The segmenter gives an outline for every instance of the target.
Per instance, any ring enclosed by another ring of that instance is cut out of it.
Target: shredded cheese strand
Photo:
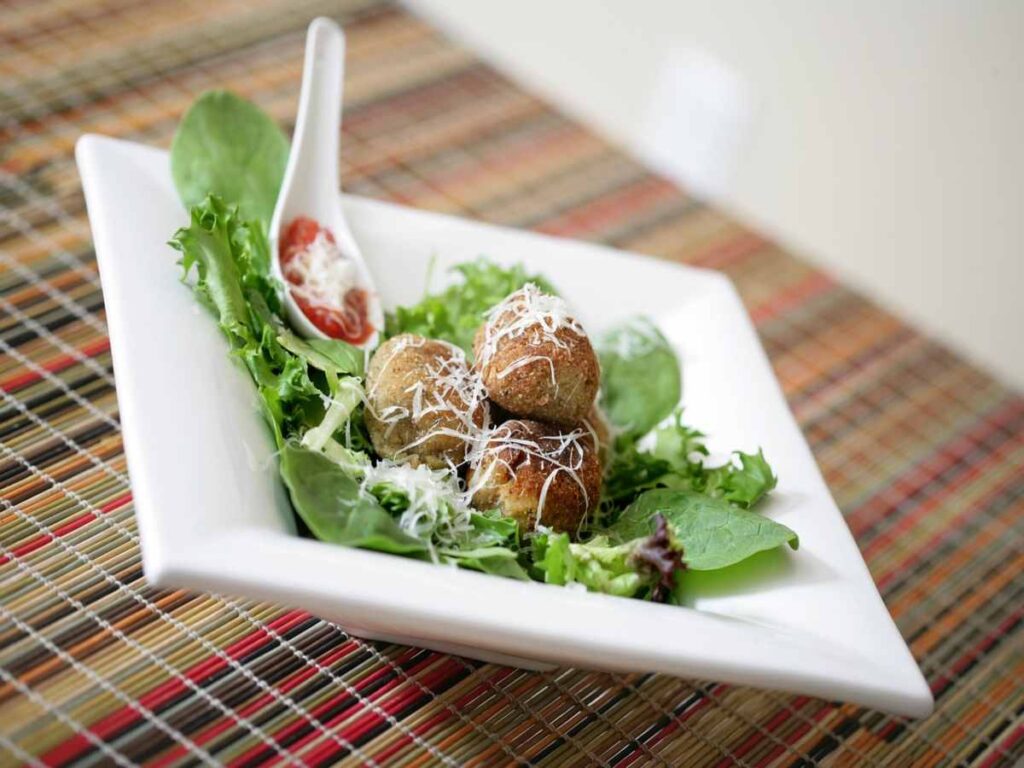
[[[471,466],[484,471],[475,471],[466,494],[469,499],[487,485],[498,466],[504,467],[514,481],[517,475],[517,468],[512,466],[501,454],[508,450],[526,455],[520,466],[536,462],[543,468],[550,467],[539,497],[534,529],[538,528],[542,517],[549,489],[559,474],[567,475],[582,491],[585,506],[589,507],[589,494],[579,473],[583,464],[586,447],[582,441],[591,437],[589,431],[583,428],[577,428],[565,433],[560,432],[535,438],[516,435],[513,430],[516,422],[507,422],[492,431],[487,439],[481,441],[471,457]]]
[[[564,350],[569,345],[558,335],[561,330],[586,339],[586,333],[582,325],[570,313],[568,304],[560,297],[545,293],[536,284],[528,283],[519,290],[511,294],[485,315],[484,333],[478,361],[482,370],[486,370],[490,365],[500,345],[510,339],[524,338],[530,347],[540,348],[549,345]],[[513,370],[543,361],[548,364],[553,385],[555,381],[553,360],[546,353],[521,357],[496,374],[499,379],[507,377]]]

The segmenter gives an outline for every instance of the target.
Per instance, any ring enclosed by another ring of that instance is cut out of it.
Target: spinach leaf
[[[505,268],[481,258],[473,262],[464,263],[452,268],[462,279],[439,293],[429,295],[413,306],[401,307],[386,317],[386,335],[391,336],[408,332],[431,338],[446,340],[462,348],[472,358],[473,338],[487,311],[527,283],[536,283],[544,292],[555,293],[554,288],[541,276],[528,273],[522,265]]]
[[[289,154],[288,142],[278,126],[257,106],[228,91],[207,91],[196,100],[180,122],[171,147],[171,171],[178,193],[186,207],[200,204],[209,194],[219,195],[229,204],[237,204],[245,217],[259,220],[265,229],[270,223]]]
[[[427,554],[427,543],[405,533],[398,524],[376,500],[360,493],[358,481],[341,467],[322,454],[288,443],[282,448],[280,468],[282,478],[289,490],[293,504],[298,514],[317,538],[326,542],[360,547],[399,554]]]
[[[685,565],[692,570],[715,570],[739,562],[756,553],[788,543],[795,550],[798,545],[797,535],[787,527],[754,513],[734,507],[727,500],[689,491],[657,489],[645,492],[623,511],[617,522],[604,532],[613,542],[625,542],[653,532],[659,515],[665,518],[673,535],[682,546]]]
[[[631,434],[643,435],[671,413],[681,398],[681,375],[677,357],[666,339],[650,321],[644,318],[634,318],[606,332],[598,341],[597,348],[602,370],[602,403],[604,411],[615,426]]]
[[[529,580],[529,575],[518,561],[518,555],[514,550],[507,547],[494,546],[484,548],[464,550],[442,550],[441,554],[447,562],[451,562],[461,567],[503,577],[521,580]]]

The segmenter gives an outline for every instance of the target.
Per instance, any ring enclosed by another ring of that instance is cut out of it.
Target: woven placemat
[[[0,11],[0,511],[0,763],[168,764],[200,761],[399,764],[718,765],[1013,765],[1024,757],[1024,400],[836,282],[676,188],[518,87],[395,5],[359,1],[8,0]],[[345,186],[349,191],[505,224],[588,239],[724,271],[735,281],[753,317],[789,400],[888,605],[936,695],[936,714],[918,723],[816,699],[653,675],[613,675],[571,670],[532,674],[407,647],[360,641],[312,615],[282,607],[149,587],[142,576],[133,506],[125,469],[100,287],[72,149],[77,136],[88,130],[166,146],[183,109],[205,88],[227,86],[260,103],[290,132],[297,96],[306,23],[320,13],[344,23],[349,41],[343,156]]]

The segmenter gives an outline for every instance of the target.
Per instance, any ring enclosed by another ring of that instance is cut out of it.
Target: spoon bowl
[[[358,346],[372,349],[377,343],[384,321],[382,306],[371,274],[347,223],[340,201],[339,150],[345,45],[344,33],[332,20],[321,17],[313,20],[308,28],[301,90],[292,147],[270,227],[270,236],[272,273],[284,286],[284,303],[289,319],[296,331],[308,338],[329,338],[306,315],[296,301],[280,263],[279,240],[283,228],[298,217],[309,217],[331,232],[342,255],[355,265],[358,285],[367,293],[367,317],[374,330],[368,339]]]

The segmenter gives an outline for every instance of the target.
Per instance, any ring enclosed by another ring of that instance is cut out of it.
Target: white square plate
[[[375,274],[385,306],[415,302],[423,293],[429,259],[437,257],[437,269],[484,254],[502,263],[521,262],[553,280],[592,330],[635,313],[652,315],[682,359],[687,420],[710,435],[712,450],[764,448],[781,481],[763,513],[799,532],[800,550],[764,553],[724,573],[689,574],[691,607],[666,606],[483,575],[299,538],[248,376],[227,354],[227,347],[212,317],[180,282],[176,255],[165,242],[187,218],[172,185],[166,152],[130,143],[88,135],[76,147],[104,290],[125,445],[142,540],[145,573],[153,584],[221,592],[295,605],[337,621],[354,633],[527,666],[543,663],[625,671],[649,671],[799,692],[913,716],[926,716],[934,706],[930,691],[889,615],[780,391],[748,317],[729,280],[717,273],[669,264],[595,245],[494,227],[355,197],[343,198],[349,221]]]

